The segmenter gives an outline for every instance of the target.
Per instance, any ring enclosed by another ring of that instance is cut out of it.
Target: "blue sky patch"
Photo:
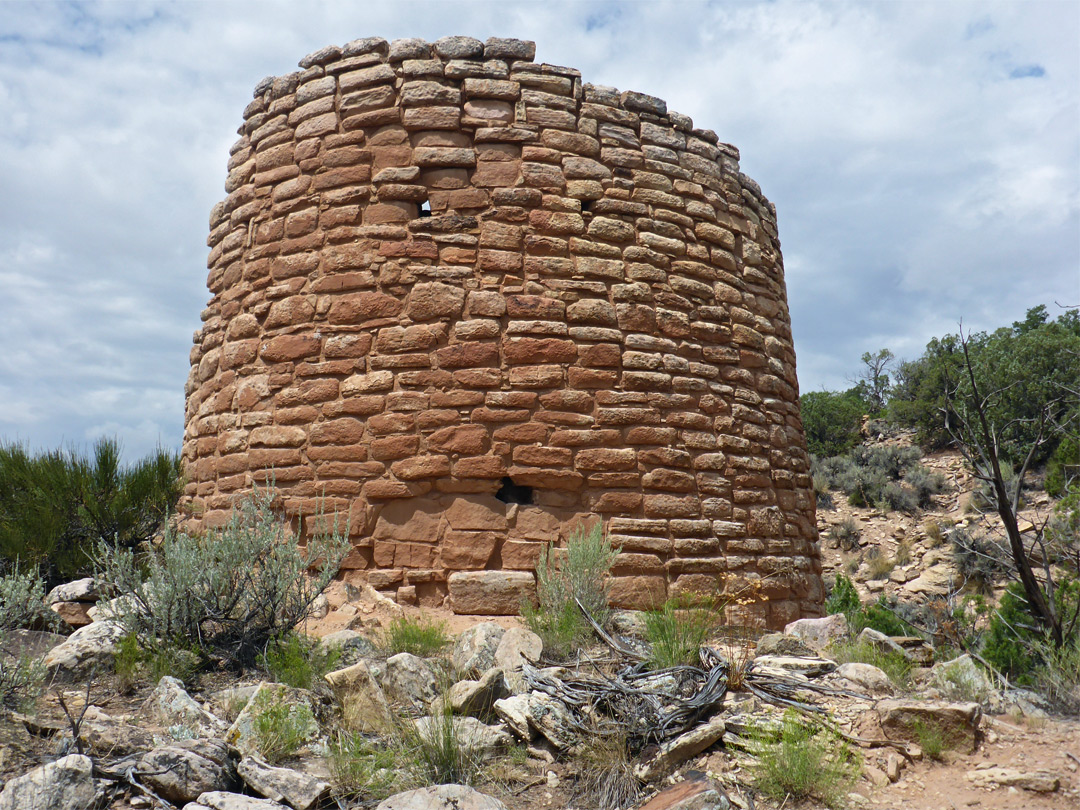
[[[1037,64],[1030,64],[1026,65],[1022,65],[1012,69],[1009,74],[1009,79],[1040,78],[1046,75],[1045,67]]]

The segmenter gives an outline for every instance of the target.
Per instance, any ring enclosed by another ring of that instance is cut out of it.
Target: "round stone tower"
[[[821,615],[822,591],[811,478],[802,425],[775,208],[738,166],[739,152],[653,96],[583,83],[578,70],[533,62],[533,42],[450,37],[436,41],[363,39],[310,54],[295,73],[258,82],[228,164],[227,197],[211,211],[208,288],[212,294],[191,353],[184,448],[188,529],[220,525],[238,494],[272,478],[287,512],[346,524],[354,547],[344,574],[406,602],[448,603],[458,613],[512,613],[531,588],[536,557],[545,543],[563,544],[575,529],[601,520],[620,551],[613,573],[613,604],[641,608],[686,591],[754,596],[728,609],[732,621],[774,628],[801,616]],[[306,516],[301,535],[316,529]]]

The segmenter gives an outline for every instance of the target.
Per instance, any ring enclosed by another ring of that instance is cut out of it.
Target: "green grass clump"
[[[764,732],[758,735],[751,747],[757,761],[755,768],[755,786],[762,794],[785,802],[789,800],[817,799],[832,808],[842,807],[850,790],[861,772],[861,756],[838,735],[820,725],[811,725],[793,710],[789,710],[784,716],[778,736]]]
[[[577,598],[597,623],[604,626],[610,617],[609,596],[609,573],[619,550],[612,547],[600,523],[589,529],[578,528],[558,555],[549,545],[542,548],[536,569],[537,583],[537,605],[522,604],[522,615],[528,627],[540,636],[544,643],[545,656],[554,660],[565,660],[586,644],[592,635],[592,630],[575,603]]]
[[[323,649],[317,642],[295,633],[288,633],[282,638],[271,641],[261,659],[262,666],[275,681],[298,689],[312,689],[326,674],[334,669],[341,656],[340,649]]]
[[[393,794],[401,784],[402,753],[400,749],[385,742],[360,733],[340,731],[330,739],[328,746],[328,765],[335,794],[342,798],[359,798],[371,800],[380,800]]]
[[[432,714],[423,730],[411,724],[404,729],[404,742],[411,755],[411,763],[419,780],[424,784],[454,784],[471,785],[476,783],[483,770],[484,762],[477,750],[463,741],[448,700],[443,702],[443,709]]]
[[[202,662],[202,656],[194,645],[184,645],[164,644],[155,639],[144,640],[134,633],[129,633],[121,639],[117,646],[114,662],[118,691],[128,694],[141,680],[156,684],[162,677],[171,676],[187,683],[198,671]]]
[[[662,669],[682,665],[700,665],[699,649],[716,630],[721,620],[722,612],[709,600],[689,598],[679,598],[666,601],[658,610],[646,612],[644,616],[647,640],[650,645],[649,665],[653,669]]]
[[[940,726],[932,723],[928,724],[917,720],[912,726],[915,736],[924,755],[935,761],[941,761],[944,752],[950,747],[948,737]]]
[[[889,576],[896,566],[895,559],[882,553],[876,549],[873,549],[876,553],[868,555],[868,575],[870,579],[875,580],[883,579]]]
[[[394,619],[384,631],[380,646],[389,654],[408,653],[421,657],[435,656],[451,642],[444,622],[436,622],[426,617],[414,618],[402,616]]]
[[[869,643],[852,640],[831,645],[828,656],[839,664],[850,663],[862,663],[874,666],[882,670],[896,686],[906,689],[910,686],[913,666],[906,656],[896,651],[887,652]]]
[[[293,756],[310,738],[316,723],[312,710],[305,702],[288,702],[282,696],[266,697],[260,696],[252,722],[253,740],[255,747],[267,763],[273,765]]]

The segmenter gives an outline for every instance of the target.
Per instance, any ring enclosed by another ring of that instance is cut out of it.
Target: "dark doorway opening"
[[[504,503],[511,504],[520,504],[527,505],[532,504],[533,492],[533,488],[529,486],[516,484],[510,477],[504,477],[501,482],[501,486],[495,495],[496,499]]]

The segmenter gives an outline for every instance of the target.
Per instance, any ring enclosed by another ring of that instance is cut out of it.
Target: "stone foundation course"
[[[272,479],[302,538],[324,521],[346,527],[354,546],[344,573],[404,602],[454,605],[459,612],[511,613],[532,588],[531,574],[543,543],[564,544],[573,531],[601,520],[618,548],[612,597],[616,606],[642,608],[687,592],[753,595],[729,609],[729,620],[774,627],[821,612],[822,592],[813,495],[803,431],[775,208],[739,169],[739,151],[652,96],[584,83],[575,69],[535,63],[533,42],[448,36],[437,41],[361,39],[306,55],[295,73],[259,81],[229,158],[226,197],[211,211],[207,284],[212,295],[192,348],[183,454],[189,479],[184,499],[190,530],[221,525],[237,495]]]

